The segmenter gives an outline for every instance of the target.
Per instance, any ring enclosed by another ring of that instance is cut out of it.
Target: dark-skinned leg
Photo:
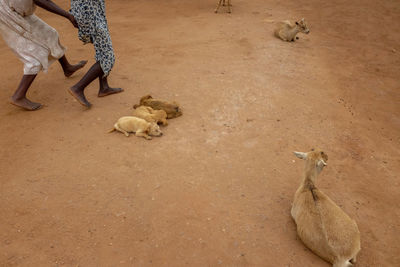
[[[94,80],[100,76],[103,76],[104,74],[102,70],[99,62],[96,62],[88,71],[84,76],[79,82],[69,89],[70,94],[73,96],[83,105],[87,107],[91,107],[91,105],[86,98],[84,94],[84,89]]]
[[[36,103],[31,101],[26,98],[26,94],[29,88],[36,77],[37,75],[35,74],[33,75],[25,75],[23,76],[19,85],[17,89],[13,95],[10,99],[10,102],[15,105],[24,109],[32,111],[40,109],[43,106],[39,103]]]
[[[98,95],[99,97],[103,97],[108,95],[122,92],[124,90],[121,88],[112,88],[109,86],[107,77],[99,76],[99,90]]]
[[[69,63],[65,55],[59,59],[59,63],[60,63],[64,72],[64,74],[66,77],[70,77],[73,73],[82,68],[86,65],[87,61],[80,61],[78,64],[72,65]]]

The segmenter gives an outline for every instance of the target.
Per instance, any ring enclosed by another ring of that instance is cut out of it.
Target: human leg
[[[124,90],[121,88],[111,88],[108,83],[107,77],[101,77],[100,75],[99,80],[99,90],[98,95],[99,97],[103,97],[108,95],[122,92]]]
[[[99,62],[96,62],[88,71],[80,81],[69,89],[70,94],[73,96],[83,105],[87,107],[91,107],[91,103],[87,100],[84,94],[84,89],[94,80],[99,77],[104,75],[104,74]]]
[[[109,34],[108,27],[104,19],[104,24],[98,29],[97,34],[93,41],[93,43],[95,50],[95,55],[96,61],[100,62],[101,67],[105,75],[99,76],[99,89],[98,96],[101,97],[106,96],[112,94],[119,93],[124,90],[120,88],[111,88],[108,83],[108,76],[115,63],[115,57],[111,39]]]
[[[64,72],[64,74],[66,77],[70,77],[73,73],[82,68],[86,65],[87,61],[80,61],[78,64],[72,65],[69,63],[65,55],[58,60],[61,65]]]
[[[14,105],[18,106],[27,110],[33,111],[41,108],[43,106],[39,103],[33,102],[26,98],[26,94],[29,88],[36,77],[38,75],[34,74],[32,75],[25,75],[23,76],[19,85],[17,89],[13,95],[10,99],[10,102]]]

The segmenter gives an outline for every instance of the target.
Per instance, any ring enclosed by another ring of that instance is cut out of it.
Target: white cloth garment
[[[32,0],[0,0],[0,32],[5,42],[19,58],[24,64],[24,75],[32,75],[36,74],[41,70],[46,72],[52,63],[62,57],[65,53],[65,48],[59,43],[59,36],[56,30],[47,24],[34,14],[35,6]]]
[[[9,5],[11,9],[19,14],[23,17],[28,16],[33,14],[36,8],[37,7],[33,4],[33,0],[8,0]]]

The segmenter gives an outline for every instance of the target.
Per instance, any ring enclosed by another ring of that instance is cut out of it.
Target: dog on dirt
[[[146,106],[140,106],[136,108],[135,108],[132,115],[136,117],[141,118],[147,121],[148,122],[153,122],[158,124],[160,123],[164,126],[168,126],[167,117],[167,113],[163,110],[154,110],[153,108]]]
[[[163,134],[156,122],[147,122],[146,120],[132,116],[123,116],[114,124],[114,128],[109,131],[109,133],[115,131],[119,131],[123,133],[128,137],[130,133],[134,133],[138,137],[143,137],[148,140],[150,140],[153,138],[150,136],[162,136]]]
[[[170,102],[163,100],[158,99],[154,99],[151,95],[145,95],[147,96],[143,96],[140,100],[140,104],[134,106],[135,109],[140,106],[148,106],[155,110],[164,110],[167,114],[167,118],[170,119],[178,117],[182,115],[183,114],[180,108],[178,103],[174,102]]]

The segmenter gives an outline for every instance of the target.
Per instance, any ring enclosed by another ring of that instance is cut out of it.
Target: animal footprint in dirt
[[[338,101],[338,103],[342,104],[348,111],[352,116],[354,116],[353,107],[352,105],[347,103],[344,99],[340,98]]]

